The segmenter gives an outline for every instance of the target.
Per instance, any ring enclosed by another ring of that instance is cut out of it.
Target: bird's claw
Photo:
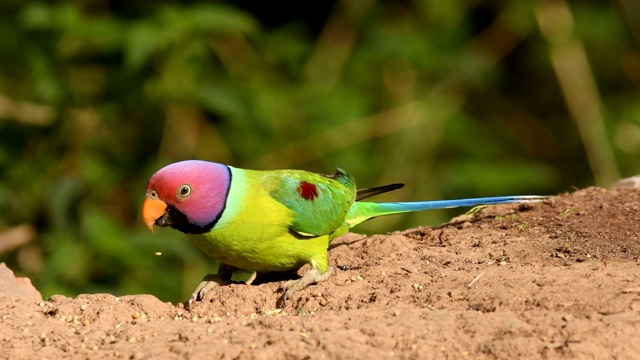
[[[288,280],[282,287],[283,294],[279,301],[280,302],[280,306],[285,306],[286,302],[290,297],[292,293],[290,290],[291,284],[295,282],[291,280]]]
[[[222,285],[226,285],[230,282],[222,279],[219,275],[209,274],[204,276],[201,282],[190,296],[185,305],[187,309],[196,301],[203,301],[205,294],[215,287]]]
[[[296,281],[290,280],[286,282],[282,287],[283,292],[287,292],[287,290],[292,286],[290,285]]]
[[[189,298],[188,303],[189,305],[196,301],[201,301],[204,297],[204,296],[212,287],[217,285],[212,285],[214,286],[205,286],[201,287],[203,288],[197,287],[201,289],[196,289]],[[209,285],[211,284],[206,284]]]
[[[282,300],[283,304],[296,292],[302,290],[308,286],[320,282],[325,281],[331,277],[337,270],[333,267],[329,267],[324,273],[320,273],[318,270],[313,268],[306,272],[300,279],[296,280],[290,280],[285,283],[282,288],[283,292]]]

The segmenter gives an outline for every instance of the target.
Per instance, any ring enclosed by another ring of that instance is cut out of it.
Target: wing
[[[263,179],[269,183],[270,193],[273,198],[294,212],[294,222],[290,225],[291,229],[303,235],[314,236],[328,234],[334,231],[344,223],[346,215],[355,199],[355,181],[343,170],[337,169],[336,173],[329,175],[323,175],[297,170],[286,170],[272,171]]]

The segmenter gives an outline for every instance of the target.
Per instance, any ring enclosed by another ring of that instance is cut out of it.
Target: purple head
[[[143,217],[148,227],[152,229],[153,225],[164,226],[170,226],[187,233],[202,233],[212,228],[221,216],[224,210],[230,185],[231,177],[230,169],[224,165],[216,163],[196,160],[189,160],[171,164],[157,171],[150,179],[146,188],[146,198],[143,208]]]

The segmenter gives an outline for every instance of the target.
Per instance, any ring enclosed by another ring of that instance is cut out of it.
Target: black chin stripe
[[[201,226],[191,223],[188,219],[186,215],[177,209],[173,206],[169,205],[165,213],[161,218],[156,221],[156,225],[161,226],[170,226],[175,229],[184,233],[191,234],[201,234],[207,232],[212,228],[214,224],[211,225]]]
[[[154,223],[158,226],[163,227],[170,226],[175,229],[184,233],[191,234],[202,234],[210,231],[215,226],[222,216],[226,208],[227,199],[229,195],[231,185],[232,173],[229,167],[226,166],[229,174],[229,185],[225,195],[224,206],[215,219],[210,223],[203,226],[200,226],[190,222],[187,216],[172,205],[167,206],[167,209],[163,215]]]

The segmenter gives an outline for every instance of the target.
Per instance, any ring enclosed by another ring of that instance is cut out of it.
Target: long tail
[[[375,217],[401,213],[437,209],[461,207],[484,205],[490,205],[514,203],[539,202],[549,197],[547,196],[501,196],[497,197],[472,198],[464,199],[431,201],[409,202],[388,202],[384,203],[364,202],[355,202],[352,206],[347,215],[347,222],[350,228],[367,220]]]

